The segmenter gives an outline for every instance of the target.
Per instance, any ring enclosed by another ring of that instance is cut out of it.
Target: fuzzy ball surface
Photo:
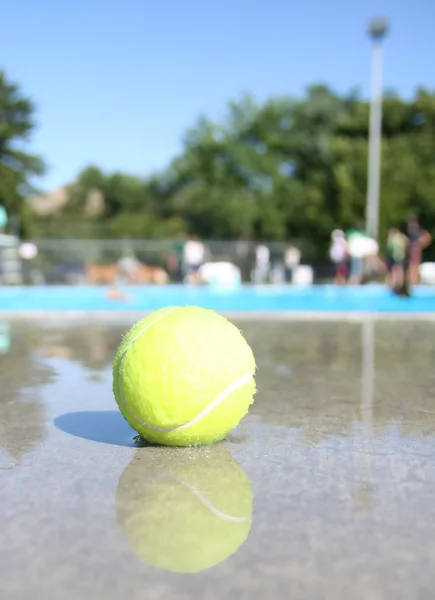
[[[237,327],[225,318],[212,310],[196,307],[178,307],[174,306],[158,310],[135,324],[123,339],[115,358],[113,368],[113,391],[121,412],[130,425],[147,441],[161,445],[184,446],[209,444],[221,441],[236,426],[247,412],[255,393],[255,359],[250,347]]]

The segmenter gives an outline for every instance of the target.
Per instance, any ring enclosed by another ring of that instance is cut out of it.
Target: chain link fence
[[[10,244],[0,255],[0,284],[61,285],[111,284],[115,282],[118,262],[126,256],[134,256],[141,264],[166,274],[165,283],[177,283],[182,281],[182,274],[179,267],[183,244],[182,240],[156,240],[96,239],[68,239],[30,240],[22,244],[15,237],[15,244]],[[204,242],[207,261],[231,263],[240,269],[242,281],[251,282],[255,278],[253,274],[256,267],[256,249],[260,242],[246,241],[220,241],[214,240]],[[284,257],[287,244],[283,242],[264,243],[270,252],[269,267],[263,283],[283,283],[285,279]],[[328,262],[313,264],[302,255],[301,264],[309,265],[314,268],[314,273],[317,280],[329,277],[331,273]]]
[[[172,240],[141,241],[135,240],[32,240],[37,248],[37,255],[26,262],[27,279],[53,284],[89,284],[89,272],[98,268],[110,278],[110,271],[123,257],[132,255],[144,265],[161,269],[167,273],[170,281],[176,282],[180,280],[179,270],[174,265],[174,256],[180,257],[182,245]],[[210,241],[204,242],[206,249],[206,260],[211,261],[223,261],[232,263],[240,269],[243,281],[249,281],[255,264],[255,256],[256,242],[239,242]],[[282,263],[285,247],[283,243],[266,244],[269,249],[271,265]]]

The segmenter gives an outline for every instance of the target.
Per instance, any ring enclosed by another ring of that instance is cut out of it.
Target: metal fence
[[[32,283],[61,284],[83,284],[87,282],[90,268],[115,266],[122,257],[131,253],[144,265],[159,267],[167,272],[171,280],[177,280],[179,273],[170,270],[171,259],[176,251],[176,243],[172,240],[34,240],[30,242],[37,247],[36,257],[22,261],[25,282]],[[233,242],[211,241],[205,243],[207,259],[214,261],[228,261],[240,268],[244,280],[250,280],[255,260],[255,252],[256,244],[252,242]],[[272,264],[282,262],[285,245],[280,243],[268,244]]]
[[[144,266],[157,267],[168,274],[168,281],[177,282],[181,280],[180,272],[171,268],[171,259],[177,251],[177,242],[173,240],[133,240],[119,239],[109,240],[71,239],[29,240],[24,245],[14,237],[15,242],[3,248],[3,260],[0,246],[0,284],[52,284],[81,285],[94,282],[89,277],[90,271],[97,272],[99,267],[104,277],[99,283],[109,283],[118,261],[126,255],[133,254]],[[205,241],[207,260],[229,262],[237,266],[240,270],[243,281],[247,282],[252,281],[255,264],[256,248],[259,242],[247,241]],[[270,253],[270,267],[264,283],[281,283],[284,279],[284,254],[286,246],[284,242],[265,243]],[[316,265],[302,257],[302,264],[309,264],[314,267],[316,279],[329,275],[329,264]],[[22,247],[28,248],[26,252],[21,251]]]

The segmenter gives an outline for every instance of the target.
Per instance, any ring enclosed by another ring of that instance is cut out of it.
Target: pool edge
[[[293,321],[365,321],[370,320],[435,321],[435,312],[399,312],[387,311],[383,312],[371,311],[263,311],[224,311],[216,310],[227,318],[242,320]],[[0,311],[0,319],[15,320],[45,320],[60,319],[77,320],[93,318],[102,321],[138,320],[153,312],[152,310],[134,311],[118,310],[100,310],[90,311],[86,310],[70,311],[20,311]]]

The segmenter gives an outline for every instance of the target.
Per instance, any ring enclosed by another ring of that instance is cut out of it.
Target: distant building
[[[53,215],[62,211],[68,204],[75,191],[74,188],[76,184],[72,183],[49,192],[29,197],[28,201],[33,212],[39,216],[46,216]],[[89,215],[96,215],[101,214],[104,210],[105,206],[103,194],[98,190],[91,190],[87,195],[85,206],[85,213]]]
[[[43,194],[33,196],[28,199],[30,208],[39,216],[48,216],[60,212],[68,204],[69,196],[69,190],[70,186],[64,186],[53,191]]]

